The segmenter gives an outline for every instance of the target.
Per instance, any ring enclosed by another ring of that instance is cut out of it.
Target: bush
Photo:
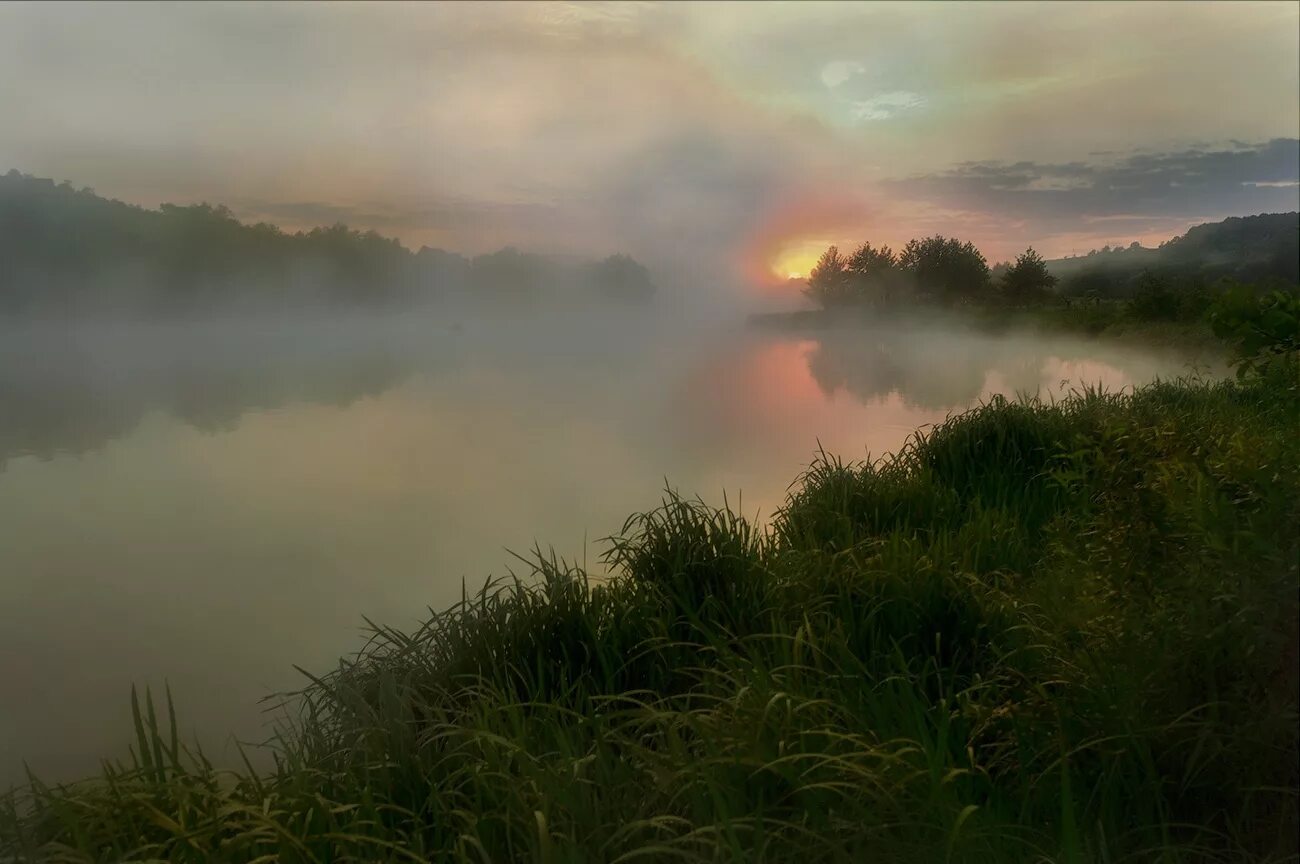
[[[1262,294],[1246,286],[1233,284],[1211,305],[1209,315],[1215,334],[1232,346],[1239,375],[1245,377],[1262,374],[1278,374],[1294,383],[1300,356],[1300,292],[1279,290]]]

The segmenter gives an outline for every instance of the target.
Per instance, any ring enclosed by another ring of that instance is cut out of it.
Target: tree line
[[[809,274],[805,294],[823,308],[895,305],[908,302],[925,302],[946,305],[997,301],[1028,303],[1047,298],[1057,282],[1041,256],[1030,247],[995,280],[985,256],[970,242],[940,236],[911,240],[897,253],[887,246],[875,247],[865,242],[847,257],[835,246],[829,247]]]
[[[160,311],[203,309],[231,303],[292,309],[307,303],[353,306],[414,302],[455,295],[512,302],[540,296],[645,301],[656,290],[647,268],[625,255],[614,255],[600,261],[562,260],[509,248],[472,258],[425,246],[414,253],[395,239],[341,224],[290,233],[268,223],[244,224],[226,206],[162,204],[156,211],[101,197],[90,190],[10,171],[0,177],[0,312],[92,310],[103,308]]]
[[[1300,279],[1300,215],[1295,212],[1231,218],[1193,228],[1153,249],[1134,244],[1095,251],[1085,256],[1047,261],[1031,247],[1011,262],[992,267],[972,243],[941,236],[912,240],[899,252],[865,243],[846,256],[833,245],[823,254],[807,280],[805,294],[824,309],[852,307],[887,307],[910,303],[1027,306],[1120,303],[1128,314],[1144,320],[1188,320],[1202,317],[1212,302],[1226,291],[1247,282],[1263,295],[1277,290],[1294,291]]]

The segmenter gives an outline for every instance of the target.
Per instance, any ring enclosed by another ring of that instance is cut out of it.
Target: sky
[[[63,180],[136,204],[223,202],[242,218],[295,229],[338,222],[470,255],[512,244],[523,249],[589,254],[628,252],[645,260],[775,285],[807,269],[826,245],[889,244],[938,233],[972,240],[995,262],[1032,245],[1050,258],[1136,240],[1153,245],[1199,223],[1236,215],[1300,209],[1300,2],[1180,3],[640,3],[0,4],[0,168]]]

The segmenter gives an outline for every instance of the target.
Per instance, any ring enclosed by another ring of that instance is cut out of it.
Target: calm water
[[[362,616],[398,626],[412,626],[427,607],[443,607],[506,567],[536,541],[599,568],[600,538],[618,529],[627,513],[655,505],[665,482],[711,501],[740,498],[746,513],[770,514],[818,446],[854,459],[895,449],[914,430],[995,393],[1058,392],[1083,382],[1119,387],[1188,372],[1188,356],[1063,339],[998,339],[953,329],[864,331],[811,339],[633,321],[480,323],[454,327],[413,318],[250,325],[0,328],[0,785],[16,779],[23,759],[55,779],[81,773],[129,739],[129,686],[170,682],[185,727],[220,758],[229,734],[255,741],[266,734],[259,698],[300,682],[291,664],[320,669],[358,647]]]

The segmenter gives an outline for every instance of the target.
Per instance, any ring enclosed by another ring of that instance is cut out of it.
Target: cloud
[[[923,107],[927,101],[917,93],[906,91],[892,91],[863,100],[853,102],[853,114],[859,119],[867,121],[886,120],[903,112]]]
[[[190,4],[123,4],[105,8],[91,4],[0,4],[0,80],[16,84],[0,89],[0,164],[140,203],[224,201],[241,215],[301,227],[337,221],[471,254],[508,244],[590,254],[624,251],[676,262],[726,261],[739,249],[784,244],[776,229],[834,237],[833,216],[847,233],[884,225],[893,243],[937,227],[996,235],[1083,230],[1071,218],[1143,213],[1173,224],[1191,213],[1222,213],[1291,200],[1288,176],[1233,169],[1263,158],[1246,147],[1191,149],[1191,142],[1290,136],[1300,118],[1294,95],[1300,73],[1295,4],[1182,6],[1175,17],[1159,5],[1059,4],[971,7],[934,4]],[[1207,177],[1234,177],[1216,185],[1190,172],[1194,160]],[[1134,150],[1164,161],[1143,165]]]
[[[823,84],[830,90],[838,87],[855,76],[863,74],[867,69],[861,62],[839,60],[828,63],[822,67],[820,75]]]
[[[907,194],[987,208],[991,203],[1008,212],[1035,217],[1065,215],[1073,218],[1142,209],[1171,213],[1213,206],[1244,207],[1290,203],[1295,196],[1289,191],[1300,181],[1300,139],[1281,138],[1252,145],[1209,150],[1199,148],[1167,153],[1138,153],[1110,161],[1055,163],[1024,161],[1015,163],[987,162],[962,163],[951,170],[894,181],[890,185]]]
[[[1043,237],[1068,234],[1076,239],[1081,227],[1123,222],[1128,231],[1165,230],[1175,234],[1194,222],[1235,215],[1300,210],[1300,139],[1281,138],[1256,144],[1210,149],[1195,148],[1165,153],[1138,153],[1097,162],[1043,163],[1024,161],[1014,163],[978,162],[960,164],[951,170],[887,182],[886,186],[902,198],[946,207],[969,214],[981,214],[992,223],[1024,225],[1027,232]]]

